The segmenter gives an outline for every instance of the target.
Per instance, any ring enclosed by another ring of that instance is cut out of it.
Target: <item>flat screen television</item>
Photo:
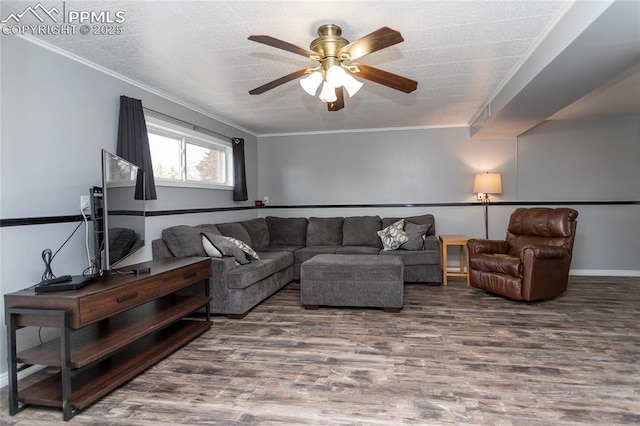
[[[144,174],[140,168],[127,160],[102,149],[102,188],[92,188],[94,229],[95,257],[101,274],[114,269],[122,262],[145,245],[145,219]]]

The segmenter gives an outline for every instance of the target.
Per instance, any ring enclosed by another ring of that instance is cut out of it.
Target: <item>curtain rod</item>
[[[193,124],[184,120],[180,119],[152,109],[143,106],[143,110],[153,113],[184,124],[188,125],[194,131],[198,131],[206,133],[210,133],[219,137],[225,138],[232,142],[237,138],[228,136]]]

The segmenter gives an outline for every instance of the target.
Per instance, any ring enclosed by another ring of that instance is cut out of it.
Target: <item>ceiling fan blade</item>
[[[406,93],[409,93],[417,89],[418,82],[377,68],[358,63],[350,65],[355,66],[361,71],[353,73],[356,77],[360,77],[389,87]]]
[[[254,95],[261,94],[265,92],[281,85],[302,76],[307,72],[306,68],[299,70],[272,81],[266,84],[249,91],[249,95]]]
[[[344,94],[343,87],[339,87],[335,89],[336,97],[337,95],[337,100],[333,102],[327,104],[328,111],[337,111],[343,108],[344,108]]]
[[[249,40],[264,44],[266,45],[284,50],[313,59],[319,55],[316,52],[300,47],[288,42],[274,38],[270,36],[264,35],[252,35],[248,37]]]
[[[340,59],[345,60],[354,60],[371,53],[404,41],[402,35],[397,31],[387,27],[383,27],[357,40],[346,45],[339,51]]]

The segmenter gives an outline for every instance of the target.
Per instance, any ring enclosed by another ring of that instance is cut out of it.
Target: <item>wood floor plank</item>
[[[88,425],[227,424],[255,425],[272,424],[321,425],[472,424],[525,425],[640,424],[640,279],[620,277],[571,277],[568,291],[554,300],[530,303],[515,302],[466,286],[462,279],[452,279],[448,287],[433,287],[416,284],[406,284],[404,308],[397,314],[377,309],[321,307],[317,310],[306,310],[300,305],[299,285],[293,282],[256,308],[240,321],[214,316],[212,329],[75,417],[72,424]],[[10,425],[40,425],[63,424],[61,411],[31,406],[11,418],[4,403],[0,415],[0,423]],[[6,388],[0,392],[6,403]]]

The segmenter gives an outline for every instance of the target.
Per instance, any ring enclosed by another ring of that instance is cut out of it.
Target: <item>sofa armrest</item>
[[[503,240],[470,239],[467,242],[468,252],[469,250],[469,255],[486,253],[487,254],[506,254],[508,251],[508,243]]]
[[[171,258],[175,256],[171,253],[163,239],[156,239],[152,241],[152,258],[154,259]]]
[[[426,235],[424,239],[424,250],[440,250],[440,244],[439,239],[437,236],[433,235]]]
[[[226,279],[228,272],[237,268],[237,266],[234,257],[224,257],[220,258],[211,258],[212,269],[212,273],[211,278],[213,282],[218,281],[222,281],[226,283]]]

